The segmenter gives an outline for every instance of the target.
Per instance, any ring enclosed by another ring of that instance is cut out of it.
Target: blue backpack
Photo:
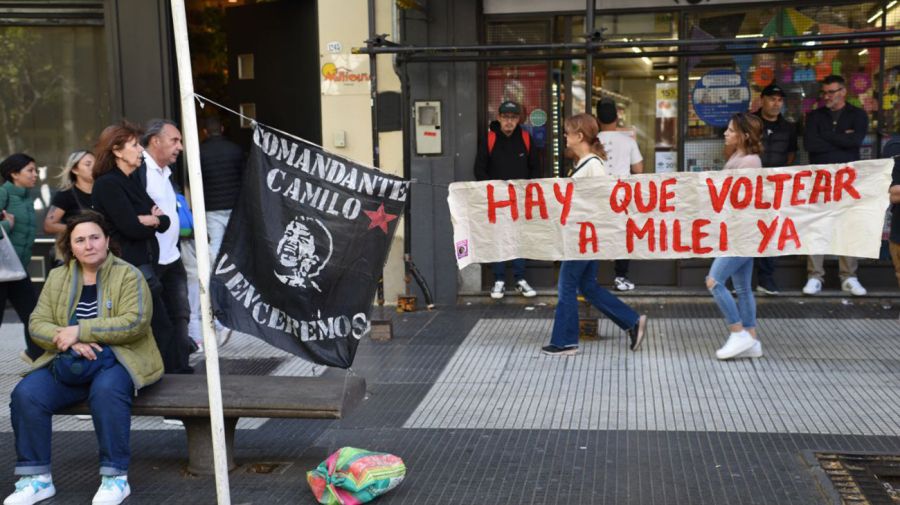
[[[176,205],[180,224],[179,235],[182,237],[190,237],[193,233],[193,227],[194,229],[192,214],[185,197],[181,193],[176,193]]]

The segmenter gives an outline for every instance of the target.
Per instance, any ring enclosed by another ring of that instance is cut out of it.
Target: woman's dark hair
[[[15,153],[0,162],[0,176],[2,176],[4,180],[11,181],[11,174],[17,173],[30,163],[34,162],[36,160],[29,155],[22,153]]]
[[[763,150],[762,138],[763,128],[763,123],[759,117],[748,112],[734,114],[731,118],[731,121],[740,135],[739,145],[741,150],[746,154],[761,154]]]
[[[95,181],[100,177],[105,174],[116,168],[116,157],[113,151],[120,149],[129,141],[133,139],[140,139],[142,132],[139,127],[125,120],[120,123],[108,126],[102,131],[94,149],[95,163],[93,170],[93,177]]]
[[[72,252],[71,243],[71,236],[76,226],[85,223],[93,223],[100,227],[105,237],[110,237],[110,228],[102,214],[91,210],[82,210],[67,220],[66,225],[66,229],[57,239],[56,245],[59,259],[66,263],[72,260],[74,256]],[[114,254],[119,255],[120,251],[116,243],[111,240],[109,245],[110,251]]]

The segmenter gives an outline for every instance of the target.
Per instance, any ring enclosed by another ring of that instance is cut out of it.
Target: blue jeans
[[[581,292],[587,300],[622,329],[627,330],[632,328],[638,323],[639,314],[607,290],[598,285],[596,280],[599,264],[596,260],[584,261],[562,261],[558,283],[558,300],[550,344],[559,347],[570,347],[578,345],[579,324],[577,292]]]
[[[520,258],[507,261],[512,265],[515,282],[524,278],[525,272],[525,259]],[[493,263],[492,268],[495,279],[495,281],[505,281],[506,263],[508,262],[496,262],[498,263]]]
[[[91,383],[83,386],[69,386],[57,381],[50,367],[41,368],[24,377],[13,390],[10,404],[11,420],[15,435],[17,458],[15,475],[30,475],[50,473],[51,451],[52,415],[64,408],[88,399],[99,446],[100,474],[112,476],[127,474],[130,458],[130,429],[132,398],[134,387],[130,375],[121,364],[117,363],[109,368],[100,371]]]
[[[715,280],[715,285],[710,290],[728,325],[741,323],[744,328],[756,328],[756,305],[751,286],[751,281],[754,263],[753,258],[743,257],[719,257],[714,260],[707,277]],[[737,298],[737,304],[731,294],[725,286],[726,280],[731,277]]]

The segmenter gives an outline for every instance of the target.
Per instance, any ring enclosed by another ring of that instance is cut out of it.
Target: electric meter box
[[[442,150],[441,129],[441,103],[438,101],[414,101],[414,107],[415,117],[416,155],[424,155],[441,154]]]

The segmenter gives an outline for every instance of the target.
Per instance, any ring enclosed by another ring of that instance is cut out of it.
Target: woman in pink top
[[[706,285],[724,316],[730,332],[728,339],[724,346],[716,351],[717,358],[721,360],[736,358],[757,358],[762,356],[762,349],[756,334],[756,306],[751,285],[753,266],[753,257],[719,257],[714,260],[706,279]],[[724,169],[751,168],[763,167],[759,155],[762,151],[762,122],[758,117],[749,113],[739,113],[732,116],[724,136],[726,147],[735,150],[725,165]],[[725,285],[727,278],[731,278],[737,297],[737,304]]]

